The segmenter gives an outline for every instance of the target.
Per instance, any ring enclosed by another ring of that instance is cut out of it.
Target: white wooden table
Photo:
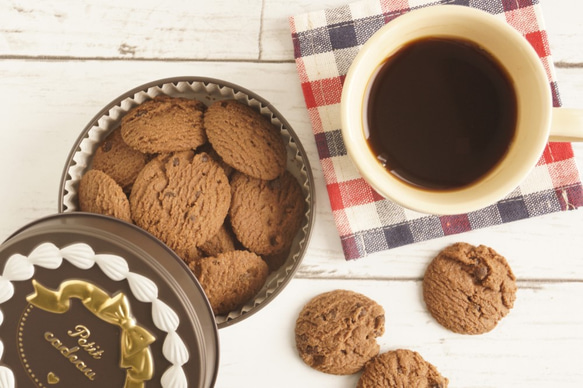
[[[353,262],[345,262],[333,221],[307,113],[296,72],[287,17],[306,11],[341,5],[348,0],[151,0],[106,2],[101,0],[3,0],[0,4],[0,126],[0,240],[6,238],[19,227],[42,216],[56,213],[59,182],[66,156],[82,128],[107,103],[125,91],[152,80],[179,75],[207,76],[227,80],[252,90],[273,103],[290,122],[308,152],[316,182],[317,217],[309,249],[295,278],[273,303],[249,319],[220,331],[221,357],[217,387],[355,387],[358,376],[330,376],[315,371],[303,364],[296,352],[293,331],[298,312],[310,298],[321,292],[341,288],[362,292],[382,304],[387,313],[386,333],[379,341],[383,351],[403,347],[418,351],[450,379],[450,387],[583,387],[583,210],[564,212],[403,247]],[[489,245],[507,257],[518,279],[519,290],[515,307],[493,332],[479,336],[459,336],[440,327],[425,310],[421,295],[421,281],[426,265],[439,250],[457,240]],[[583,108],[583,3],[577,0],[541,0],[564,106]],[[583,169],[583,145],[574,145],[579,167]]]

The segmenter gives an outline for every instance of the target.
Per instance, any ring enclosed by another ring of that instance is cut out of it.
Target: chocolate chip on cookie
[[[242,306],[261,290],[268,276],[268,265],[258,256],[252,252],[237,250],[220,254],[215,257],[207,257],[190,263],[189,266],[202,286],[213,310],[216,315],[225,314]]]
[[[209,142],[208,142],[203,145],[197,148],[195,151],[197,153],[205,152],[223,168],[227,177],[230,177],[234,170],[232,167],[225,163],[212,146]]]
[[[432,260],[425,273],[423,281],[423,296],[427,307],[433,317],[443,326],[455,332],[463,334],[481,334],[491,331],[503,317],[508,314],[514,303],[517,289],[514,275],[506,259],[491,248],[481,245],[477,247],[466,243],[456,243],[444,249]]]
[[[188,252],[198,252],[195,248],[215,235],[223,224],[229,208],[231,197],[229,182],[222,168],[205,153],[195,155],[191,150],[155,158],[147,164],[137,177],[130,196],[130,204],[133,218],[136,224],[160,239],[187,261],[194,259],[188,256]]]
[[[353,374],[361,370],[368,361],[379,353],[380,348],[375,339],[384,333],[385,316],[383,308],[371,299],[361,294],[346,290],[335,290],[317,296],[305,305],[296,321],[295,333],[296,345],[300,356],[306,364],[317,370],[327,373],[341,375]]]
[[[266,118],[252,108],[233,100],[226,100],[213,103],[208,109],[204,118],[204,122],[209,141],[224,161],[235,169],[255,178],[266,180],[272,180],[282,174],[286,167],[286,148],[280,133]]]
[[[144,153],[167,153],[194,149],[205,143],[207,139],[203,124],[204,104],[196,100],[160,95],[151,100],[145,102],[130,111],[122,118],[121,127],[121,133],[124,140],[129,146]]]
[[[90,170],[84,174],[79,184],[78,195],[79,206],[81,211],[101,214],[115,217],[127,222],[131,222],[131,216],[129,203],[126,195],[121,188],[115,181],[115,180],[103,172],[98,170]]]
[[[423,359],[419,353],[409,350],[399,349],[381,354],[376,357],[366,365],[357,385],[357,388],[396,388],[405,387],[428,388],[447,388],[449,380],[440,374],[434,366]]]
[[[92,169],[101,170],[112,178],[122,187],[125,192],[130,192],[134,181],[141,170],[146,165],[147,156],[141,152],[129,147],[122,138],[120,129],[118,128],[111,133],[100,145],[95,151],[92,162]]]

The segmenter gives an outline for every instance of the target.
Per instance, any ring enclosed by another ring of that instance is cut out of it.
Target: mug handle
[[[583,142],[583,109],[557,108],[553,108],[552,113],[552,120],[549,141],[552,142]]]

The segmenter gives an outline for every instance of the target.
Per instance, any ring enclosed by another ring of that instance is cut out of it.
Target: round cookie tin
[[[209,302],[198,282],[179,257],[158,240],[138,227],[106,216],[78,212],[51,216],[35,221],[16,232],[0,246],[0,387],[7,388],[28,386],[41,387],[123,387],[206,388],[214,386],[218,370],[219,350],[218,331]]]
[[[273,105],[255,93],[232,83],[216,79],[200,77],[176,77],[154,81],[137,87],[116,98],[95,115],[83,130],[72,148],[63,172],[59,196],[59,212],[69,213],[78,211],[77,191],[80,180],[84,173],[91,169],[92,157],[102,141],[112,132],[120,126],[122,119],[127,112],[143,103],[160,95],[196,99],[207,105],[219,100],[233,99],[253,108],[272,123],[280,132],[286,146],[286,169],[299,181],[305,201],[305,208],[300,229],[293,242],[289,253],[278,270],[271,272],[265,284],[255,297],[243,306],[226,314],[214,316],[219,329],[240,322],[260,310],[276,297],[292,278],[297,270],[307,248],[314,220],[314,182],[308,158],[300,140],[287,121]]]

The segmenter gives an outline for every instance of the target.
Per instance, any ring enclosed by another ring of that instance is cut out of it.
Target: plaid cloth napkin
[[[363,0],[348,5],[299,15],[289,18],[296,63],[324,174],[332,210],[346,259],[355,259],[403,245],[555,212],[576,209],[583,204],[583,191],[570,143],[549,143],[536,167],[525,181],[504,199],[483,209],[466,214],[443,216],[428,215],[411,211],[381,197],[361,177],[348,156],[340,132],[340,101],[343,82],[350,65],[360,48],[374,32],[393,19],[413,9],[430,5],[455,4],[478,8],[496,15],[521,32],[536,50],[547,72],[555,106],[561,106],[546,33],[538,0]]]

